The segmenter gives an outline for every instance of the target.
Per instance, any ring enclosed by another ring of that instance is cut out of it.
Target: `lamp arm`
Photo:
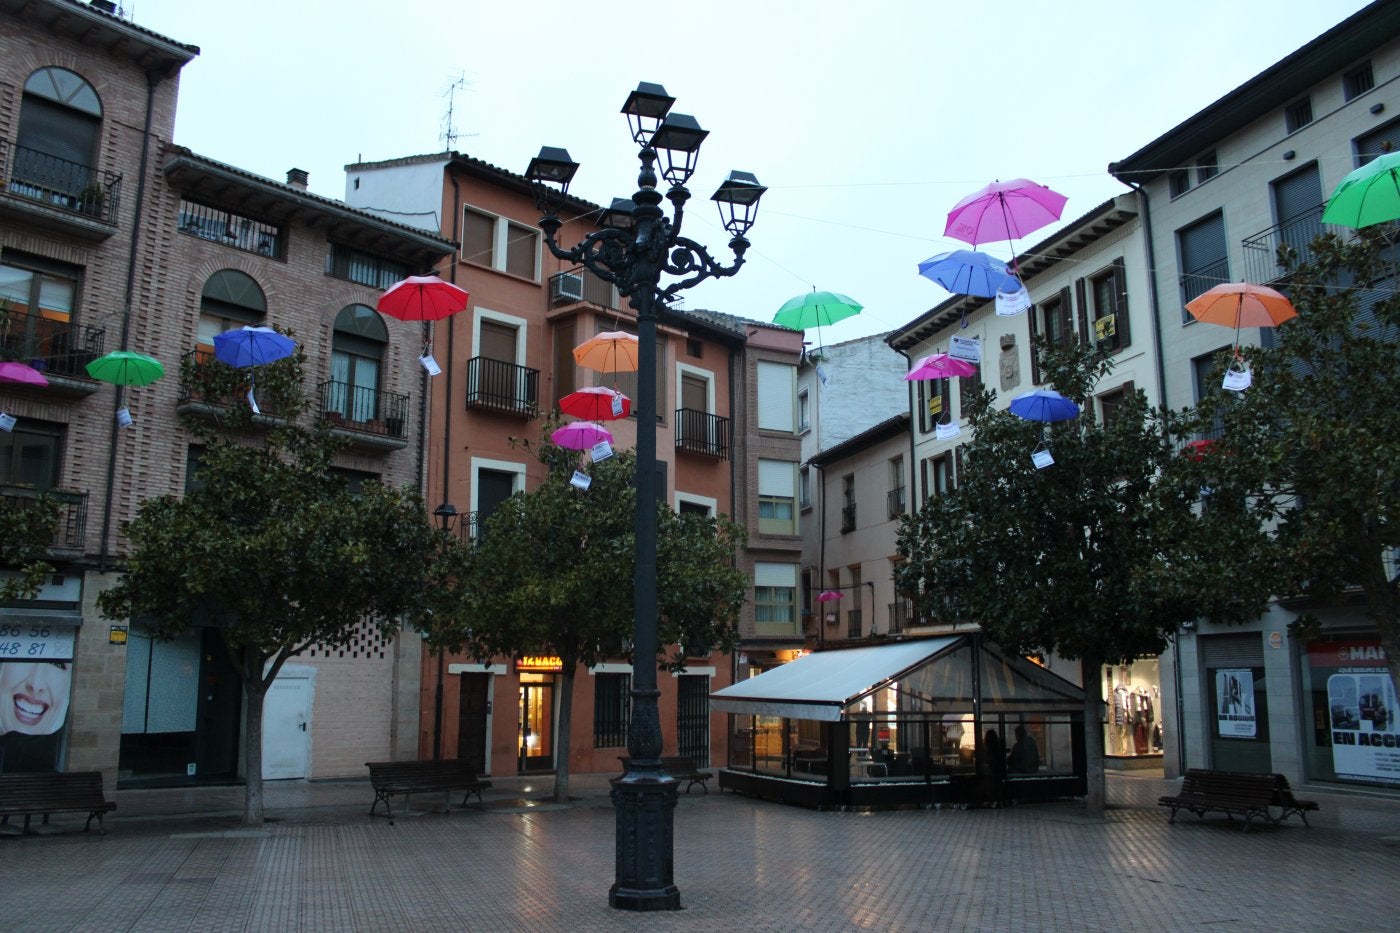
[[[664,299],[708,279],[733,276],[745,263],[744,255],[750,244],[743,236],[735,236],[729,244],[736,258],[731,265],[725,266],[715,260],[702,245],[683,237],[677,237],[662,270],[673,276],[690,276],[659,290],[659,295]]]
[[[555,235],[561,224],[553,214],[540,220],[540,226],[545,234],[545,243],[552,255],[560,260],[584,266],[600,278],[612,284],[622,286],[625,282],[626,270],[631,263],[627,252],[632,236],[627,232],[612,228],[591,232],[573,248],[564,248],[558,245]]]

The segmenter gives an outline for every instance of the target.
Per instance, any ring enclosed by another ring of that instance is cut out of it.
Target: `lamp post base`
[[[625,774],[612,780],[611,796],[616,810],[616,852],[615,881],[609,891],[609,906],[621,910],[652,911],[681,909],[679,889],[674,885],[673,818],[677,802],[678,782],[660,771],[657,762],[648,762],[651,768],[639,767],[629,758],[623,761]]]

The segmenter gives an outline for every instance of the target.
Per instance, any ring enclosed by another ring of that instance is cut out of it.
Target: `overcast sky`
[[[1182,0],[1168,4],[1091,0],[951,4],[945,0],[640,2],[405,0],[373,5],[329,0],[118,0],[134,23],[202,51],[182,74],[175,141],[203,155],[279,181],[292,166],[309,171],[312,192],[343,199],[345,164],[452,150],[521,174],[541,144],[564,146],[581,166],[570,192],[600,204],[635,191],[638,162],[620,106],[639,80],[659,83],[711,133],[701,151],[684,232],[727,261],[727,237],[708,198],[731,168],[752,171],[770,189],[762,202],[746,267],[734,278],[705,283],[686,294],[687,304],[768,321],[785,300],[815,288],[847,294],[865,306],[863,314],[822,331],[827,344],[901,326],[948,296],[916,271],[921,259],[965,245],[942,236],[947,212],[961,197],[996,179],[1029,178],[1069,196],[1062,223],[1125,191],[1105,170],[1367,4],[1362,0]],[[980,248],[1007,259],[1012,246],[993,243]]]

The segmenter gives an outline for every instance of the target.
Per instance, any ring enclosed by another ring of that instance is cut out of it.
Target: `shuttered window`
[[[757,367],[758,409],[758,428],[766,430],[792,432],[796,430],[795,400],[796,396],[796,367],[791,365],[764,361],[758,361]]]

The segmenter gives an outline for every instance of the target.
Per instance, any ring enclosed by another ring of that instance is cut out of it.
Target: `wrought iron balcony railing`
[[[103,354],[104,330],[21,310],[0,308],[0,359],[22,361],[45,373],[87,378],[86,365]]]
[[[1309,262],[1313,257],[1311,243],[1320,234],[1330,229],[1320,221],[1325,206],[1319,205],[1247,238],[1242,241],[1245,266],[1245,281],[1266,284],[1282,279],[1286,274],[1285,268],[1278,260],[1279,247],[1288,247],[1296,251],[1298,262]]]
[[[531,418],[538,414],[538,370],[486,357],[475,357],[467,362],[466,405],[468,409],[484,410]]]
[[[905,486],[900,486],[890,490],[887,494],[888,515],[890,519],[895,519],[904,514],[906,505],[905,490]]]
[[[81,215],[114,225],[120,208],[121,175],[102,171],[14,143],[6,144],[2,178],[7,192],[64,211]]]
[[[702,411],[686,408],[676,409],[676,423],[675,448],[727,460],[730,447],[730,424],[729,419]]]
[[[0,484],[0,502],[6,510],[25,508],[33,505],[41,494],[49,497],[59,504],[59,520],[54,539],[50,546],[52,550],[81,553],[84,547],[88,493],[58,490],[39,490],[31,486]]]
[[[1190,273],[1182,274],[1179,279],[1183,305],[1194,299],[1214,286],[1230,281],[1228,259],[1223,259]],[[1183,321],[1192,320],[1190,314],[1182,308]]]
[[[258,367],[255,385],[248,370],[233,367],[216,359],[211,350],[201,348],[185,353],[181,358],[179,392],[177,398],[177,408],[196,406],[195,410],[249,408],[248,393],[253,388],[261,418],[283,418],[300,409],[302,401],[302,386],[294,380],[296,372],[293,357]]]
[[[847,637],[852,638],[860,638],[862,635],[862,611],[859,609],[851,609],[847,611]]]
[[[888,604],[889,614],[889,634],[900,634],[908,627],[914,618],[912,606],[908,600],[900,600],[893,603]]]
[[[406,439],[409,395],[376,390],[336,381],[326,381],[318,385],[319,409],[324,419],[334,427],[401,440]]]
[[[840,530],[842,534],[850,533],[856,529],[856,505],[853,503],[843,507],[841,511],[841,523]]]

